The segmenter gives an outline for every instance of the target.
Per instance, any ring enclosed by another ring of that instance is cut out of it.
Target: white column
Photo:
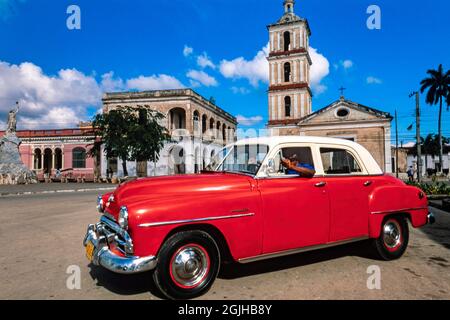
[[[275,63],[272,62],[270,65],[271,73],[272,76],[270,78],[270,82],[271,86],[273,84],[275,84]]]
[[[391,131],[390,126],[386,126],[384,127],[385,131],[385,144],[384,149],[385,157],[385,172],[387,173],[391,173],[392,169],[391,156]]]
[[[295,29],[293,32],[293,49],[295,50],[297,47],[297,43],[296,39],[298,38],[296,36],[297,34]]]
[[[304,82],[305,81],[304,70],[304,60],[301,60],[300,63],[300,82]]]
[[[282,118],[282,106],[281,101],[282,103],[281,95],[278,95],[278,117],[277,117],[280,121]]]
[[[298,82],[297,79],[297,70],[298,62],[299,61],[295,60],[293,62],[293,81],[294,83]]]
[[[270,34],[270,50],[271,52],[274,51],[274,34],[272,31]]]
[[[271,98],[270,104],[271,102],[271,120],[274,120],[275,118],[275,96],[271,95],[270,100]]]
[[[282,81],[282,76],[281,63],[279,63],[277,64],[278,68],[278,82],[276,83],[280,84]]]
[[[294,96],[294,118],[296,118],[297,120],[298,116],[298,96],[296,93]]]
[[[278,41],[277,46],[277,50],[281,50],[281,36],[280,32],[277,32]]]
[[[304,117],[305,115],[305,94],[302,93],[301,95],[300,106],[300,117]]]
[[[299,43],[300,47],[303,47],[304,46],[303,41],[304,40],[303,33],[303,29],[301,29],[300,32],[300,45]]]

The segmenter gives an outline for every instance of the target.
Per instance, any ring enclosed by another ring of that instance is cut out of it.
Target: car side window
[[[311,148],[309,147],[289,147],[285,148],[282,148],[275,158],[275,164],[279,174],[286,175],[300,175],[296,172],[287,168],[282,164],[282,160],[288,160],[292,163],[299,167],[308,168],[306,169],[315,170],[315,168]]]
[[[326,174],[347,174],[358,173],[362,172],[361,168],[357,161],[350,152],[344,149],[330,148],[320,148],[320,152],[322,160],[324,172]]]

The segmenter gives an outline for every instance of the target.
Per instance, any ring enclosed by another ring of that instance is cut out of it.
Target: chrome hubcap
[[[400,229],[401,231],[399,224],[395,221],[388,221],[385,225],[383,231],[383,236],[384,242],[388,247],[393,248],[397,247],[399,244],[401,240],[401,234]]]
[[[209,262],[206,254],[203,249],[195,246],[187,246],[178,251],[172,260],[171,268],[172,270],[172,275],[175,281],[179,284],[186,287],[194,287],[198,285],[204,279],[209,267]]]

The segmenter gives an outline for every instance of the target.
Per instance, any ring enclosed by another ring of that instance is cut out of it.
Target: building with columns
[[[299,135],[322,136],[350,139],[366,147],[372,154],[382,169],[386,172],[392,172],[391,143],[391,122],[393,118],[389,113],[348,100],[343,95],[336,101],[313,112],[312,103],[312,92],[310,86],[310,69],[312,62],[309,53],[309,39],[311,31],[307,20],[298,16],[295,12],[295,0],[283,0],[284,14],[277,22],[268,26],[270,45],[270,51],[267,59],[269,63],[269,75],[268,106],[269,120],[267,125],[272,135]]]
[[[47,177],[56,177],[56,170],[64,171],[63,176],[69,176],[75,180],[79,178],[89,181],[94,181],[95,162],[93,158],[87,156],[92,144],[93,135],[92,134],[92,127],[80,125],[80,128],[66,129],[61,129],[23,130],[19,130],[16,134],[22,141],[19,150],[23,163],[37,174],[38,180],[42,181]],[[0,138],[6,132],[0,131]]]
[[[237,122],[236,118],[219,107],[211,101],[206,99],[191,89],[179,89],[175,90],[163,90],[136,92],[106,93],[103,98],[103,112],[108,112],[113,109],[124,107],[145,107],[151,110],[161,112],[165,117],[161,124],[166,127],[173,141],[166,144],[160,154],[158,163],[149,162],[144,164],[145,172],[137,172],[143,167],[135,162],[128,162],[127,167],[130,176],[139,175],[159,176],[164,175],[190,173],[197,173],[208,165],[210,161],[225,145],[235,141]],[[112,170],[118,177],[123,175],[120,159],[107,159],[103,156],[101,168],[102,176],[106,175],[107,170]]]
[[[166,127],[172,138],[172,142],[166,144],[161,152],[158,163],[145,163],[146,172],[139,172],[140,166],[135,162],[127,161],[128,176],[145,175],[152,176],[191,173],[197,173],[208,165],[211,159],[226,145],[235,141],[237,122],[236,118],[189,88],[178,90],[164,90],[137,92],[106,93],[103,98],[103,111],[108,112],[113,109],[124,107],[145,107],[162,113],[165,117],[160,124]],[[95,171],[99,172],[101,177],[110,176],[109,172],[116,176],[120,177],[124,176],[120,158],[107,159],[103,151],[96,160],[88,155],[95,138],[92,127],[90,123],[80,123],[79,128],[63,129],[19,130],[16,135],[23,141],[19,149],[23,163],[30,169],[36,172],[39,180],[43,181],[47,178],[55,178],[58,172],[62,172],[61,176],[74,180],[94,181]],[[0,138],[6,132],[0,131]]]

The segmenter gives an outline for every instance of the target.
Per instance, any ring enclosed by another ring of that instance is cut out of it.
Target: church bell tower
[[[269,128],[282,128],[295,127],[299,120],[311,113],[311,105],[312,95],[310,87],[310,69],[312,62],[308,52],[309,46],[309,39],[311,32],[307,20],[296,15],[294,11],[295,4],[295,0],[284,0],[283,4],[284,8],[284,14],[279,21],[268,26],[270,41],[270,52],[268,57],[269,65],[269,77],[270,81],[269,90]]]

